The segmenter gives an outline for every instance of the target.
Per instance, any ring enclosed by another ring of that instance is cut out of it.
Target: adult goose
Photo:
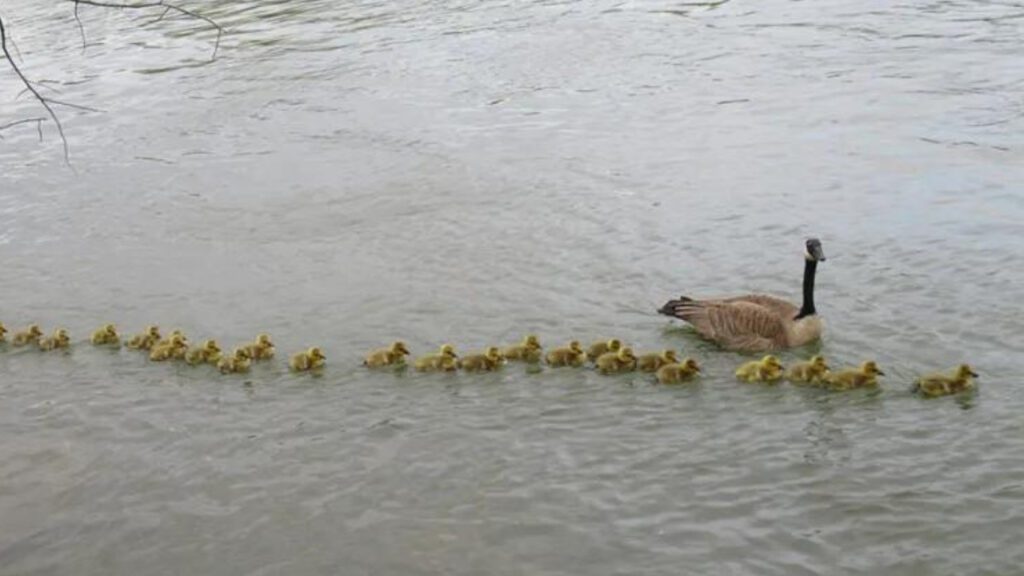
[[[799,308],[787,301],[774,297],[756,294],[722,299],[696,300],[685,296],[668,302],[660,309],[659,313],[681,319],[692,325],[700,335],[729,350],[759,352],[805,345],[820,338],[823,331],[823,324],[815,309],[814,300],[814,286],[817,264],[826,260],[819,239],[811,238],[806,241],[805,263],[803,283],[803,302]]]

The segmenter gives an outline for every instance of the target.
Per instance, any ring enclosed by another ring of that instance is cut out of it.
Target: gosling
[[[448,372],[457,370],[457,355],[452,344],[443,344],[438,353],[422,356],[415,361],[415,369],[422,372],[437,371],[443,371]]]
[[[622,346],[620,339],[611,339],[606,341],[601,341],[591,344],[587,351],[587,358],[592,361],[596,362],[599,357],[610,352],[617,352]]]
[[[547,364],[554,367],[562,367],[566,366],[575,367],[580,367],[584,365],[587,359],[586,353],[583,349],[579,341],[572,340],[567,347],[557,348],[548,352],[546,359]]]
[[[240,347],[235,349],[232,355],[228,356],[224,356],[218,361],[217,366],[218,370],[223,374],[236,373],[244,373],[250,371],[251,359],[248,350],[244,347]]]
[[[596,365],[601,374],[613,374],[631,372],[635,370],[637,365],[637,359],[631,348],[627,346],[622,346],[617,352],[608,352],[597,358]]]
[[[127,347],[132,349],[149,350],[157,343],[161,340],[161,335],[158,326],[152,325],[147,327],[145,331],[132,337],[126,344]]]
[[[640,371],[645,372],[655,372],[663,366],[671,364],[675,364],[679,362],[675,350],[667,349],[660,353],[656,353],[646,354],[638,357],[637,366]]]
[[[913,391],[929,398],[956,394],[961,392],[973,390],[975,386],[973,379],[979,377],[968,364],[961,364],[953,370],[951,374],[931,374],[920,377],[915,381]]]
[[[0,343],[2,343],[6,342],[5,337],[6,334],[8,330],[7,329],[1,321],[0,324]]]
[[[877,365],[874,361],[865,361],[857,368],[844,370],[836,373],[830,373],[825,380],[826,385],[830,390],[843,391],[857,388],[878,387],[877,377],[885,374]]]
[[[462,358],[457,361],[457,367],[468,372],[478,372],[493,371],[502,365],[505,362],[498,347],[490,346],[484,353],[468,355]]]
[[[747,362],[740,366],[735,372],[736,378],[742,381],[751,383],[755,382],[770,383],[776,383],[782,380],[785,374],[783,364],[773,355],[766,355],[760,360]]]
[[[65,349],[70,347],[70,339],[66,330],[62,328],[55,330],[52,336],[40,339],[38,343],[40,350],[47,351],[58,349]]]
[[[661,366],[657,371],[656,376],[659,383],[664,384],[670,384],[681,383],[690,380],[700,373],[701,369],[697,362],[691,358],[687,358],[680,363],[674,363]]]
[[[787,373],[787,379],[794,384],[798,384],[819,385],[824,383],[829,372],[830,368],[823,357],[819,355],[814,355],[809,361],[803,362],[799,362],[791,366]]]
[[[274,356],[275,349],[270,337],[268,334],[260,334],[254,342],[246,346],[247,351],[253,360],[270,359]]]
[[[221,357],[221,349],[215,340],[210,339],[205,341],[201,346],[190,348],[185,355],[185,362],[193,366],[207,363],[217,365]]]
[[[175,338],[175,336],[179,337],[181,343],[188,344],[188,339],[181,330],[175,329],[170,333],[167,337],[157,341],[153,346],[164,345],[171,343]]]
[[[368,354],[365,358],[363,364],[370,368],[377,368],[391,366],[405,366],[405,356],[411,354],[403,341],[395,341],[389,347],[375,350]]]
[[[524,361],[530,363],[538,363],[542,357],[542,347],[537,336],[532,334],[526,336],[521,343],[507,347],[500,353],[505,360],[512,361]]]
[[[15,346],[23,346],[31,344],[38,344],[43,335],[43,333],[38,325],[33,324],[23,331],[17,332],[14,335],[11,343]]]
[[[95,345],[107,345],[120,346],[120,337],[113,324],[107,324],[96,330],[91,336],[91,342]]]
[[[156,344],[151,347],[149,357],[150,361],[164,361],[184,358],[188,349],[185,338],[181,333],[174,333],[165,341]]]
[[[323,367],[325,363],[326,357],[318,347],[312,347],[305,351],[297,353],[290,358],[289,365],[292,370],[298,372],[317,370]]]

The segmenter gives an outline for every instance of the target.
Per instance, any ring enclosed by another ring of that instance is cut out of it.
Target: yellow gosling
[[[670,364],[675,364],[679,362],[675,350],[667,349],[660,353],[653,353],[640,356],[637,363],[638,369],[643,372],[655,372],[663,366]]]
[[[925,397],[937,397],[955,394],[975,389],[974,379],[979,377],[968,364],[961,364],[953,370],[951,374],[931,374],[920,377],[915,381],[913,391]]]
[[[457,355],[452,344],[443,344],[438,353],[422,356],[415,361],[415,369],[422,372],[437,371],[443,371],[448,372],[457,370]]]
[[[132,337],[126,344],[128,348],[144,350],[150,350],[155,344],[161,340],[161,336],[159,328],[155,324],[147,327],[145,331]]]
[[[493,346],[486,349],[485,353],[468,355],[462,358],[457,361],[457,366],[466,371],[472,372],[493,371],[502,365],[504,361],[499,348]]]
[[[523,361],[531,363],[538,363],[542,358],[542,347],[537,336],[532,334],[526,336],[521,343],[511,346],[505,348],[501,353],[505,360],[514,361]]]
[[[211,339],[204,342],[201,346],[190,348],[185,355],[185,361],[190,365],[196,365],[208,363],[216,365],[221,358],[221,350],[216,341]]]
[[[377,368],[391,366],[400,366],[405,365],[405,356],[411,354],[403,341],[395,341],[388,347],[375,350],[369,353],[365,358],[363,364],[370,368]]]
[[[113,324],[107,324],[93,332],[91,339],[92,344],[97,345],[112,345],[116,346],[120,345],[120,337]]]
[[[7,329],[1,321],[0,323],[0,343],[6,342],[5,337],[5,336],[8,331]]]
[[[150,361],[165,361],[173,359],[179,359],[185,356],[188,347],[182,334],[178,333],[172,335],[164,342],[157,343],[151,347],[149,357]]]
[[[591,344],[587,351],[587,358],[592,361],[596,362],[599,357],[609,352],[617,352],[622,346],[620,339],[611,339],[606,341],[601,341]]]
[[[587,359],[586,353],[583,349],[579,341],[572,340],[567,347],[557,348],[548,352],[546,359],[547,364],[554,367],[562,367],[567,366],[576,367],[580,367],[584,365]]]
[[[782,380],[785,374],[784,367],[775,355],[766,355],[761,360],[748,362],[742,365],[736,370],[735,375],[739,380],[747,382],[777,383]]]
[[[12,345],[17,346],[23,346],[31,344],[38,344],[43,335],[43,333],[38,325],[33,324],[23,331],[16,332],[12,338]]]
[[[268,334],[260,334],[254,342],[246,346],[247,351],[253,360],[269,359],[274,357],[275,349],[270,337]]]
[[[793,384],[814,385],[824,384],[829,373],[830,368],[823,356],[815,355],[809,361],[803,362],[799,362],[791,366],[786,375],[788,380]]]
[[[686,358],[683,362],[664,365],[657,370],[656,376],[659,383],[664,384],[670,384],[681,383],[690,380],[700,373],[701,369],[697,362],[691,358]]]
[[[55,331],[52,336],[40,339],[38,343],[39,348],[45,351],[68,348],[70,344],[70,339],[66,330],[62,328]]]
[[[305,351],[297,353],[290,358],[289,365],[292,370],[298,372],[317,370],[323,367],[325,363],[326,357],[318,347],[312,347]]]
[[[843,391],[857,388],[874,387],[878,386],[877,376],[884,375],[884,373],[877,365],[874,361],[865,361],[858,368],[848,369],[842,371],[829,374],[826,379],[825,384],[829,389],[837,391]]]
[[[180,339],[179,341],[187,345],[189,341],[182,331],[175,329],[166,337],[158,341],[154,346],[159,345],[163,345],[168,344],[172,342],[176,336]]]
[[[249,353],[245,347],[241,347],[235,349],[232,355],[228,356],[224,356],[218,361],[217,366],[218,370],[223,374],[236,373],[244,373],[250,371],[251,361]]]
[[[601,374],[613,374],[631,372],[636,369],[637,359],[630,347],[626,346],[620,348],[617,352],[608,352],[597,358],[596,365]]]

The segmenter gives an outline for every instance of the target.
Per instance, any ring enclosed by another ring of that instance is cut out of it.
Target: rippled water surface
[[[80,341],[68,355],[0,348],[0,574],[1000,574],[1020,574],[1024,559],[1024,350],[1022,235],[1024,231],[1024,4],[1005,1],[648,1],[452,2],[198,1],[187,4],[226,27],[218,58],[210,62],[215,35],[203,22],[82,6],[85,50],[69,4],[11,0],[0,6],[21,66],[53,97],[98,108],[97,113],[58,107],[70,143],[72,168],[65,167],[51,122],[0,131],[0,322],[67,327],[79,341],[104,321],[131,332],[150,322],[234,344],[268,330],[283,354],[320,343],[330,358],[322,378],[290,376],[279,359],[241,378],[149,362],[134,353],[97,350]],[[740,386],[729,376],[743,356],[717,351],[653,310],[668,297],[765,291],[798,298],[803,238],[821,236],[829,260],[819,268],[817,305],[829,325],[820,349],[837,365],[875,357],[888,374],[879,393]],[[674,346],[703,361],[706,375],[697,385],[659,388],[644,377],[600,377],[592,371],[506,369],[492,376],[369,374],[358,366],[362,352],[401,336],[419,354],[449,340],[463,351],[516,340],[535,331],[547,345],[617,336],[644,350]],[[964,360],[983,374],[977,396],[924,401],[906,393],[913,375]],[[0,124],[43,114],[3,64],[0,69]]]

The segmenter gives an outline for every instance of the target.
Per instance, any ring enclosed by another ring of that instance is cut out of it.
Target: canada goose
[[[791,366],[787,373],[787,378],[791,383],[798,384],[820,384],[824,382],[829,371],[829,367],[823,357],[819,355],[815,355],[809,361],[797,363]]]
[[[161,336],[159,328],[155,324],[147,327],[145,331],[132,337],[126,344],[128,348],[144,350],[149,350],[155,344],[161,340]]]
[[[690,379],[697,375],[701,370],[697,362],[691,358],[686,358],[680,363],[667,364],[660,367],[657,371],[656,376],[659,383],[664,384],[679,383]]]
[[[617,352],[622,346],[620,339],[610,339],[610,340],[594,342],[587,350],[587,358],[592,361],[596,361],[600,356],[610,352]]]
[[[499,348],[493,346],[486,349],[485,353],[467,355],[457,361],[457,366],[466,371],[491,371],[501,366],[504,360],[500,352]]]
[[[289,363],[291,370],[298,372],[317,370],[323,367],[325,363],[326,357],[318,347],[312,347],[305,351],[297,353],[290,358]]]
[[[70,343],[70,339],[66,330],[62,328],[55,330],[52,336],[40,339],[38,342],[39,349],[46,351],[57,349],[69,348]]]
[[[44,334],[38,325],[33,324],[25,330],[15,333],[11,343],[15,346],[22,346],[34,343],[38,343],[40,339]]]
[[[814,300],[814,286],[817,264],[826,260],[819,239],[811,238],[806,241],[802,307],[798,308],[785,300],[765,295],[750,295],[721,299],[697,300],[684,296],[677,300],[670,300],[658,311],[662,314],[682,319],[692,325],[699,335],[716,343],[726,349],[740,351],[765,351],[805,345],[820,338],[823,331],[823,324],[815,309]]]
[[[548,352],[546,356],[546,361],[548,365],[557,367],[562,366],[567,366],[578,367],[583,366],[587,359],[586,354],[579,341],[572,340],[567,347],[557,348]]]
[[[154,361],[165,361],[175,359],[184,358],[188,348],[184,335],[178,333],[174,333],[166,340],[153,345],[150,350],[149,360]]]
[[[113,324],[107,324],[93,332],[91,339],[92,344],[97,345],[120,345],[120,338]]]
[[[204,342],[201,346],[192,348],[188,350],[185,356],[185,361],[190,365],[195,365],[208,363],[216,365],[221,358],[221,350],[217,342],[211,339]]]
[[[271,359],[274,355],[275,350],[269,334],[260,334],[254,342],[245,346],[249,355],[252,360]]]
[[[926,397],[936,397],[954,394],[974,389],[975,385],[973,379],[979,377],[969,365],[961,364],[949,374],[930,374],[917,379],[912,390]]]
[[[457,370],[457,355],[452,344],[445,344],[440,347],[438,353],[422,356],[415,361],[415,369],[422,372],[431,371],[442,371],[449,372]]]
[[[640,371],[647,372],[655,372],[664,365],[673,364],[678,362],[675,350],[668,349],[661,352],[642,355],[638,357],[637,367]]]
[[[778,358],[772,355],[766,355],[760,360],[747,362],[743,364],[734,372],[737,379],[747,382],[777,383],[784,377],[784,368]]]
[[[630,347],[626,346],[620,348],[617,352],[608,352],[598,357],[596,363],[597,367],[601,374],[609,374],[629,372],[636,370],[637,359]]]
[[[218,362],[217,367],[222,374],[235,373],[244,373],[249,371],[251,364],[251,359],[248,351],[245,347],[235,348],[232,355],[228,356],[223,356]]]
[[[838,372],[828,374],[825,379],[825,385],[832,390],[842,391],[856,388],[871,387],[875,387],[878,385],[877,376],[886,374],[877,366],[875,361],[865,361],[857,368],[849,369]]]
[[[501,353],[505,360],[518,360],[533,363],[540,362],[542,355],[542,348],[537,336],[532,334],[526,336],[521,343],[511,346],[505,348]]]
[[[400,365],[405,365],[405,356],[411,354],[403,341],[397,341],[392,343],[389,347],[376,350],[367,355],[363,363],[367,367],[373,368]]]

